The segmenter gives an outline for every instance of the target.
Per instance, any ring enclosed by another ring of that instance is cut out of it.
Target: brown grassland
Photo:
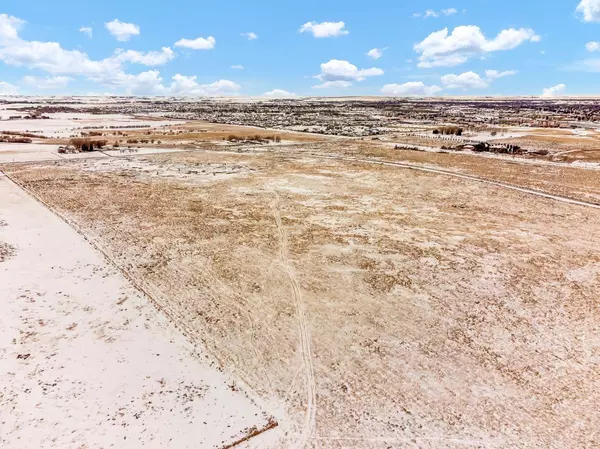
[[[10,176],[63,215],[108,254],[194,342],[206,346],[225,371],[232,372],[261,395],[283,405],[293,424],[286,436],[291,441],[309,434],[308,447],[355,448],[419,447],[436,448],[474,447],[531,448],[600,447],[600,391],[596,377],[600,366],[599,303],[600,273],[600,211],[473,181],[334,157],[392,160],[442,168],[592,202],[600,202],[599,171],[459,155],[394,150],[374,143],[344,141],[272,147],[267,151],[201,151],[97,160],[9,165],[2,167]],[[231,133],[219,124],[216,132]]]

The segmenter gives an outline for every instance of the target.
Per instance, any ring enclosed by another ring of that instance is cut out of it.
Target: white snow
[[[215,367],[211,367],[208,357],[188,342],[153,306],[76,231],[0,173],[0,241],[15,246],[16,255],[0,263],[0,446],[13,449],[48,448],[205,448],[222,447],[243,437],[247,428],[254,426],[261,429],[268,423],[265,408],[257,399],[232,386],[232,381]]]

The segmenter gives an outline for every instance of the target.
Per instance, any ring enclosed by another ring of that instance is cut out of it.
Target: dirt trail
[[[310,332],[307,324],[305,307],[302,301],[302,296],[300,287],[289,259],[287,238],[287,234],[283,225],[279,209],[280,199],[278,194],[274,191],[275,199],[272,207],[276,222],[278,232],[280,251],[280,260],[290,282],[295,307],[297,312],[301,355],[303,360],[305,375],[305,383],[307,391],[307,406],[306,415],[303,428],[299,440],[293,447],[300,449],[304,448],[307,444],[315,428],[316,414],[316,392],[314,370],[312,355]]]
[[[578,200],[563,196],[547,193],[540,190],[533,189],[498,181],[496,181],[472,175],[463,174],[448,170],[431,167],[427,167],[415,164],[375,159],[367,159],[343,156],[328,156],[315,154],[311,154],[311,157],[323,159],[357,162],[370,164],[397,167],[443,175],[484,183],[521,192],[565,203],[588,207],[600,210],[600,204]],[[301,159],[301,156],[294,156],[286,155],[285,158]]]

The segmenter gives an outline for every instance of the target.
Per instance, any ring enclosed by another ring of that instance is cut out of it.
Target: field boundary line
[[[77,224],[65,216],[59,211],[45,201],[34,192],[19,182],[6,172],[0,169],[0,179],[4,177],[50,211],[75,231],[88,243],[103,256],[105,260],[133,286],[137,290],[138,290],[159,313],[166,317],[172,326],[183,334],[190,343],[196,346],[191,340],[190,336],[191,332],[183,325],[176,322],[174,315],[160,305],[160,303],[151,296],[146,289],[135,280],[125,269],[121,268],[105,250],[91,238],[87,236]],[[251,434],[239,438],[228,445],[223,448],[231,448],[249,440],[254,437],[279,426],[279,422],[270,414],[266,425]],[[217,356],[202,345],[204,352],[208,354],[215,359],[222,369],[223,363]],[[189,353],[196,359],[200,360],[200,358],[193,350]],[[242,382],[246,383],[243,379]]]
[[[467,180],[484,183],[525,193],[561,202],[576,205],[593,208],[600,210],[600,204],[576,199],[565,196],[553,194],[536,189],[521,186],[471,175],[458,173],[450,170],[427,167],[409,163],[375,159],[366,159],[343,156],[334,156],[320,155],[311,153],[310,156],[316,158],[332,160],[337,160],[395,167],[444,175]],[[300,156],[295,156],[281,155],[285,157],[296,159],[300,159]]]

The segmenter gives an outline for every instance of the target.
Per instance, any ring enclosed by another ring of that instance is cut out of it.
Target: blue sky
[[[286,2],[266,1],[211,2],[180,0],[176,2],[127,0],[89,2],[62,0],[13,2],[0,6],[0,93],[47,94],[224,95],[388,95],[600,95],[600,0],[566,0],[552,2],[538,0],[380,1],[369,4],[351,0]]]

